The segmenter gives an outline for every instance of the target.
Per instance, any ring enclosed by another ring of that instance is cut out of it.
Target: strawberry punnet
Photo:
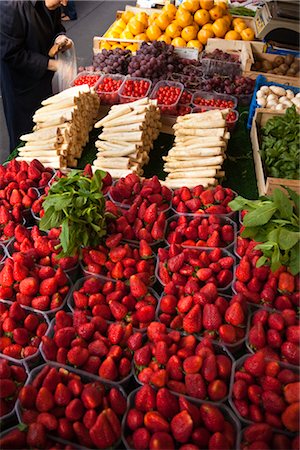
[[[261,350],[253,355],[248,355],[237,361],[233,382],[230,400],[233,407],[243,419],[253,422],[264,422],[274,429],[282,429],[291,432],[299,432],[299,417],[300,393],[299,373],[290,366],[286,366],[282,363],[271,359],[266,353]],[[250,439],[246,437],[247,442]]]
[[[15,405],[20,390],[24,384],[27,378],[27,372],[22,364],[18,365],[2,357],[0,359],[0,417],[4,417],[12,411]]]
[[[178,332],[174,331],[168,334],[166,326],[162,325],[158,335],[153,335],[152,329],[156,326],[156,322],[152,322],[149,327],[148,340],[137,349],[134,354],[134,360],[137,379],[144,384],[150,383],[156,387],[166,387],[173,391],[187,395],[202,400],[208,398],[213,401],[222,401],[226,396],[228,392],[227,386],[230,378],[232,361],[230,356],[226,354],[220,354],[218,347],[208,338],[199,341],[193,335],[183,336]]]
[[[300,330],[299,320],[294,309],[285,309],[279,312],[268,310],[259,310],[252,315],[249,325],[248,337],[247,341],[249,346],[255,351],[267,348],[270,348],[275,354],[279,355],[282,361],[295,365],[299,365],[299,352]]]
[[[236,268],[235,273],[236,280],[233,286],[236,292],[243,294],[246,298],[248,302],[256,304],[263,304],[281,311],[285,309],[295,309],[299,307],[300,302],[299,287],[300,281],[299,276],[293,276],[286,267],[282,266],[275,272],[272,272],[270,266],[266,264],[260,267],[256,266],[258,259],[263,255],[260,250],[255,249],[258,242],[238,236],[237,241],[236,252],[241,258]]]
[[[0,352],[5,355],[15,359],[23,359],[37,354],[42,337],[47,333],[49,323],[44,315],[36,313],[34,313],[25,307],[21,306],[18,302],[11,303],[2,301],[0,304],[1,308],[0,325]]]
[[[75,311],[72,316],[60,310],[57,314],[57,319],[54,325],[54,333],[53,337],[45,336],[42,339],[42,350],[47,360],[56,361],[64,365],[72,366],[91,373],[107,380],[116,381],[121,381],[128,377],[131,373],[132,347],[135,336],[140,334],[134,332],[131,324],[115,323],[109,323],[99,317],[87,318],[85,311]],[[62,314],[73,319],[71,324],[62,319]]]
[[[36,447],[33,431],[31,427],[36,429],[36,433],[41,437],[41,431],[52,433],[63,439],[67,439],[73,443],[83,447],[103,449],[117,444],[121,436],[121,420],[126,410],[126,398],[122,391],[115,387],[109,387],[98,381],[90,381],[82,380],[79,375],[65,369],[46,366],[48,370],[44,372],[39,368],[36,372],[32,383],[22,388],[19,397],[22,422],[29,425],[28,433],[32,436],[26,440],[32,440],[30,447]],[[47,380],[51,373],[51,382]],[[39,446],[36,448],[48,448]],[[75,384],[80,389],[75,388]]]
[[[83,310],[87,311],[89,315],[101,317],[106,320],[110,320],[114,319],[126,323],[131,323],[135,328],[144,329],[155,317],[155,313],[157,302],[155,292],[148,288],[145,282],[139,277],[139,273],[130,276],[128,283],[121,281],[110,281],[96,277],[89,277],[81,279],[79,283],[80,288],[74,289],[72,307],[76,310]]]
[[[230,188],[223,188],[220,184],[214,188],[205,189],[203,186],[199,185],[191,189],[184,187],[175,190],[173,199],[172,200],[172,205],[175,211],[179,213],[188,213],[223,214],[227,214],[232,212],[232,211],[228,204],[236,195]]]
[[[156,214],[151,211],[157,209],[159,212],[167,210],[169,208],[172,196],[172,191],[165,186],[162,186],[157,176],[154,176],[150,179],[141,179],[135,174],[130,174],[124,178],[120,178],[116,184],[110,188],[109,193],[112,200],[126,206],[134,204],[141,206],[143,199],[146,203],[146,207],[151,207],[146,216],[145,222],[151,223]]]
[[[291,449],[296,450],[299,446],[299,437],[292,437],[285,434],[274,431],[271,426],[267,423],[258,423],[249,426],[243,430],[243,433],[241,447],[242,450],[253,449],[273,448],[280,449]]]
[[[137,449],[143,448],[172,449],[178,448],[187,449],[207,448],[211,449],[224,448],[229,450],[235,448],[236,442],[236,430],[233,424],[227,417],[227,410],[207,403],[202,402],[200,406],[182,395],[176,396],[164,388],[156,390],[149,386],[145,385],[131,394],[131,405],[125,417],[125,426],[123,431],[128,448]]]
[[[233,278],[232,272],[235,260],[234,257],[229,255],[219,248],[212,250],[204,250],[189,248],[184,248],[177,244],[171,244],[170,247],[160,250],[158,254],[158,273],[161,282],[164,286],[171,281],[178,285],[183,286],[189,281],[193,279],[199,280],[200,287],[209,282],[213,283],[219,288],[225,288],[229,286]]]

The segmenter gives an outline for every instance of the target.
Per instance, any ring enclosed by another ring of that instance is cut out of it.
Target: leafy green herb
[[[276,116],[268,120],[265,126],[261,130],[262,137],[261,152],[261,156],[265,166],[266,175],[271,177],[293,179],[300,179],[300,150],[299,146],[300,136],[300,117],[296,110],[295,106],[292,107],[287,109],[285,114],[281,116]]]
[[[106,234],[106,219],[108,216],[105,212],[105,200],[102,191],[102,180],[107,173],[97,170],[91,179],[83,175],[83,171],[76,170],[72,170],[66,178],[61,178],[51,186],[48,194],[43,203],[45,213],[40,222],[40,229],[45,231],[52,228],[61,227],[60,241],[62,250],[59,255],[59,257],[71,256],[79,252],[81,245],[88,246],[96,246],[101,242],[101,238]]]
[[[245,199],[239,195],[228,204],[233,211],[246,210],[247,212],[243,219],[244,229],[242,233],[243,237],[252,239],[259,243],[255,248],[261,250],[263,254],[259,259],[257,263],[257,267],[269,263],[272,271],[275,271],[282,265],[288,266],[293,276],[300,272],[300,230],[299,210],[300,196],[295,192],[283,186],[289,194],[287,195],[278,188],[275,189],[272,196],[268,197],[264,196],[254,201]]]

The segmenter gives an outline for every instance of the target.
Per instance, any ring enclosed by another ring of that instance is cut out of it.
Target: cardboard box
[[[266,77],[267,81],[275,82],[291,86],[295,86],[300,87],[300,80],[298,76],[292,77],[284,75],[270,74],[266,72],[261,72],[253,70],[252,67],[253,63],[249,60],[248,60],[244,71],[244,75],[249,77],[252,79],[257,79],[258,75],[262,75]],[[253,52],[254,62],[257,60],[262,61],[264,60],[272,62],[280,55],[258,52]],[[299,62],[300,67],[300,58],[294,58]]]
[[[267,109],[257,108],[253,119],[252,126],[250,134],[252,145],[253,154],[256,176],[259,195],[268,195],[272,193],[275,188],[281,188],[281,185],[287,186],[295,191],[300,195],[300,180],[291,180],[282,178],[278,178],[268,177],[265,174],[263,164],[260,153],[260,130],[266,123],[269,119],[275,116],[279,116],[284,114],[284,112],[269,110]]]

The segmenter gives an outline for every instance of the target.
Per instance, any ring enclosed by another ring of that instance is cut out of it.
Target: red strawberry
[[[254,376],[261,376],[264,374],[265,366],[265,356],[261,353],[257,353],[256,355],[250,356],[245,360],[244,365],[245,370],[249,373]]]
[[[37,418],[37,423],[42,424],[47,430],[51,431],[56,430],[58,426],[58,422],[55,416],[52,414],[44,412],[45,413],[40,413]]]
[[[144,297],[147,293],[148,290],[147,287],[141,280],[137,275],[132,275],[129,280],[129,283],[131,294],[136,298]]]
[[[143,385],[137,392],[135,398],[135,407],[139,410],[143,412],[151,411],[151,410],[155,409],[156,403],[156,391],[149,385]]]
[[[80,420],[84,413],[84,407],[82,401],[77,398],[70,401],[65,410],[65,415],[68,420],[72,421],[76,421]]]
[[[175,448],[173,440],[169,433],[163,432],[155,432],[151,437],[150,441],[149,446],[148,448],[152,450],[174,450]]]
[[[167,420],[158,412],[156,411],[150,411],[146,413],[144,417],[144,424],[149,431],[154,432],[162,431],[167,432],[169,431],[169,424]]]
[[[205,304],[203,310],[203,327],[207,330],[218,330],[218,329],[222,323],[222,318],[217,307],[213,304]]]
[[[70,402],[72,398],[72,394],[69,388],[62,383],[59,383],[57,386],[54,394],[54,398],[57,405],[62,406],[67,406]]]
[[[191,417],[187,411],[185,410],[184,410],[174,416],[171,422],[171,427],[172,433],[174,437],[177,441],[181,443],[185,443],[188,442],[192,432],[193,428],[193,422]]]
[[[263,326],[260,322],[258,322],[250,328],[249,335],[248,339],[251,346],[255,349],[260,349],[266,346],[266,339],[265,332]]]
[[[99,375],[100,377],[114,381],[118,378],[118,370],[113,358],[112,358],[108,356],[102,363],[99,369]]]
[[[75,346],[69,350],[67,354],[67,358],[70,364],[76,367],[79,366],[79,367],[83,365],[87,360],[89,356],[89,354],[88,349],[77,346]]]
[[[36,407],[38,411],[43,412],[47,412],[51,410],[54,406],[54,399],[52,394],[47,388],[43,387],[42,386],[38,392],[36,399]]]
[[[90,430],[90,436],[95,446],[99,448],[107,448],[112,446],[120,438],[121,434],[121,426],[118,418],[112,409],[108,408],[101,412],[98,417],[96,422]]]
[[[185,316],[183,319],[183,328],[186,332],[191,333],[199,333],[202,327],[201,312],[201,308],[199,304],[195,304],[192,308]]]
[[[216,407],[212,405],[206,404],[204,404],[200,406],[200,410],[201,416],[206,428],[210,431],[214,433],[219,431],[222,432],[224,428],[224,421],[225,423],[224,417],[221,411]]]
[[[200,399],[205,399],[206,395],[206,388],[204,380],[201,374],[197,373],[198,374],[186,374],[185,379],[186,391],[189,396]]]
[[[46,443],[47,439],[46,434],[46,429],[44,425],[40,423],[33,423],[29,425],[29,426],[26,439],[27,444],[29,448],[37,448],[42,449],[46,448]]]
[[[0,446],[3,450],[6,449],[13,449],[13,448],[17,449],[17,448],[21,449],[26,448],[26,432],[22,431],[17,428],[15,428],[3,435],[0,439]]]
[[[243,324],[245,319],[245,317],[243,309],[240,303],[238,302],[233,302],[226,311],[225,316],[225,321],[229,323],[234,326],[239,326]]]

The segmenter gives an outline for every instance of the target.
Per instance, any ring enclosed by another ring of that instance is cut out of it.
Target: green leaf
[[[295,206],[295,210],[296,210],[298,217],[300,213],[300,195],[298,194],[293,190],[286,186],[281,186],[286,189],[289,194],[290,199],[292,200]]]
[[[293,275],[297,275],[300,271],[300,244],[298,241],[298,244],[291,249],[290,256],[290,261],[289,265],[291,272]]]
[[[41,220],[39,224],[39,228],[44,231],[47,231],[51,229],[51,228],[55,228],[60,226],[60,222],[59,221],[58,216],[53,206],[51,206],[45,213]]]
[[[291,203],[289,199],[284,193],[281,189],[277,188],[273,190],[273,195],[272,195],[274,203],[279,211],[283,219],[290,219],[290,216],[291,218],[293,212],[293,208]]]
[[[268,258],[264,256],[262,256],[257,260],[256,267],[260,267],[264,265],[268,262]]]
[[[266,251],[274,249],[273,248],[276,244],[273,242],[267,242],[265,243],[259,244],[254,247],[256,249],[264,251],[262,252]]]
[[[288,250],[295,246],[300,239],[300,232],[290,231],[286,229],[282,228],[280,228],[279,233],[279,237],[278,241],[279,245],[282,250]]]
[[[274,272],[279,269],[282,264],[281,265],[280,257],[280,253],[277,243],[275,246],[274,244],[273,253],[271,259],[271,271]]]
[[[266,224],[271,218],[273,216],[277,209],[273,202],[265,202],[264,204],[257,209],[248,213],[244,216],[243,223],[243,225],[247,227],[250,226],[250,227],[262,225]]]
[[[68,219],[65,219],[62,224],[62,227],[60,237],[60,241],[64,252],[66,253],[68,249],[69,245],[69,228]]]
[[[281,229],[277,228],[275,229],[274,229],[268,233],[267,237],[268,241],[269,241],[273,242],[278,243],[279,237],[279,230]]]

